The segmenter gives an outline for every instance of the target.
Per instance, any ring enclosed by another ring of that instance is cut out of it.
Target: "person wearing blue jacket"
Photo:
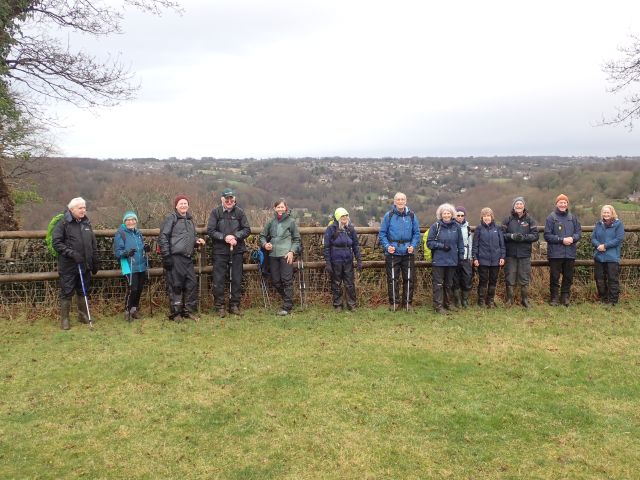
[[[396,311],[398,304],[409,310],[411,309],[416,275],[414,267],[415,255],[420,239],[420,229],[417,217],[407,206],[407,199],[405,193],[397,192],[394,197],[394,206],[384,216],[379,233],[379,240],[382,246],[385,256],[388,291],[390,310]],[[402,297],[399,296],[399,282],[401,276],[403,287]]]
[[[357,307],[353,262],[355,258],[358,271],[362,270],[362,260],[359,247],[358,237],[354,227],[350,221],[348,211],[343,208],[337,208],[334,214],[334,219],[325,230],[323,251],[326,264],[326,271],[330,275],[333,305],[336,310],[343,310],[343,292],[342,285],[345,284],[347,308],[352,311]]]
[[[447,310],[455,311],[457,308],[452,304],[453,298],[453,284],[456,271],[460,263],[464,261],[465,255],[465,248],[460,224],[454,218],[457,209],[451,204],[446,203],[439,206],[436,212],[437,221],[430,227],[427,239],[427,246],[432,252],[432,284],[433,306],[436,313],[443,314]]]
[[[624,225],[618,217],[614,207],[610,205],[604,205],[601,210],[601,219],[596,224],[591,239],[594,249],[594,275],[598,294],[600,302],[607,304],[616,305],[619,299],[619,266],[621,255],[621,248],[624,238]]]
[[[472,251],[473,265],[478,268],[479,279],[478,288],[478,306],[486,306],[488,308],[495,308],[495,294],[500,268],[505,264],[506,251],[503,233],[502,229],[496,225],[494,213],[491,208],[486,207],[481,210],[481,221],[474,233]]]
[[[548,216],[545,223],[544,238],[547,243],[547,255],[550,267],[550,306],[559,306],[558,294],[560,291],[560,303],[568,308],[570,301],[570,292],[573,281],[574,266],[577,253],[577,244],[582,235],[580,223],[574,214],[569,212],[569,199],[565,194],[559,194],[556,199],[554,211]],[[562,285],[560,285],[560,276],[562,276]]]
[[[135,212],[128,211],[123,215],[122,224],[118,229],[115,235],[113,246],[114,254],[116,259],[120,260],[121,268],[129,286],[125,300],[125,318],[128,322],[142,317],[139,311],[139,303],[141,295],[145,282],[145,277],[148,267],[147,253],[150,251],[149,245],[145,243],[142,235],[137,227],[138,218]]]

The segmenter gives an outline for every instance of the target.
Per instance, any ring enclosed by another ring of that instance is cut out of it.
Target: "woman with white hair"
[[[591,238],[594,249],[594,276],[600,302],[607,304],[616,305],[619,298],[619,266],[621,254],[621,248],[624,238],[624,225],[618,217],[614,207],[610,205],[604,205],[601,210],[601,218],[596,224]]]
[[[506,251],[503,232],[501,228],[496,225],[494,213],[491,208],[486,207],[481,210],[481,221],[474,233],[472,251],[473,265],[478,268],[479,279],[478,286],[478,306],[486,306],[488,308],[495,308],[495,302],[494,300],[500,268],[505,264]]]
[[[464,246],[462,233],[459,224],[455,220],[456,209],[453,205],[446,203],[439,206],[436,212],[437,221],[430,227],[427,239],[427,246],[432,252],[432,279],[433,305],[436,313],[441,314],[448,310],[457,310],[452,303],[453,297],[452,287],[455,273],[460,261],[464,260]]]
[[[96,274],[99,268],[96,239],[89,220],[86,214],[86,201],[78,196],[70,201],[62,218],[54,227],[52,235],[52,245],[58,255],[58,269],[60,281],[61,328],[67,331],[70,327],[69,317],[71,302],[75,290],[79,319],[81,323],[89,324],[89,314],[84,298],[84,294],[88,294],[92,274]],[[83,292],[82,280],[84,282],[85,292]]]

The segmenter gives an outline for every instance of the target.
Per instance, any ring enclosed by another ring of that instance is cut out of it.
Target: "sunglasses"
[[[456,217],[465,217],[465,214],[456,214]]]

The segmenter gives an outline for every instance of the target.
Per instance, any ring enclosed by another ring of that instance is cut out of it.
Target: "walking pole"
[[[149,259],[147,253],[145,252],[146,267],[147,287],[147,293],[148,301],[150,308],[150,315],[153,316],[153,304],[151,294],[150,271],[149,263]]]
[[[409,310],[410,288],[411,276],[411,256],[409,259],[407,283],[406,308],[405,306],[407,313]]]
[[[202,311],[202,306],[201,308],[203,295],[202,294],[202,278],[203,260],[202,262],[203,257],[202,253],[199,249],[198,252],[198,264],[199,268],[198,275],[198,287],[199,291],[198,312],[201,313]]]
[[[132,290],[133,264],[132,257],[128,257],[127,259],[129,266],[130,271],[128,276],[126,275],[128,283],[127,293],[125,299],[125,316],[127,321],[132,322],[129,309],[127,308],[129,304],[130,299]]]
[[[393,308],[394,313],[396,310],[395,286],[395,272],[394,257],[395,256],[391,255],[392,262],[392,273],[391,271],[392,279],[392,290]]]
[[[231,308],[232,292],[232,283],[233,277],[232,273],[233,267],[233,254],[234,246],[230,244],[230,249],[229,270],[229,308]]]
[[[83,276],[81,264],[77,264],[80,276],[82,289],[86,307],[87,309],[87,316],[88,314],[90,328],[92,329],[93,327],[92,321],[90,313],[86,290]]]

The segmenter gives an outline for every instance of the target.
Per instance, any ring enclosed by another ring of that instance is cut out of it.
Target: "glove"
[[[333,270],[332,266],[330,262],[327,262],[325,266],[325,270],[327,274],[331,275],[333,274]]]
[[[74,263],[80,264],[84,262],[84,258],[80,253],[73,251],[71,255],[71,258],[76,262]]]
[[[151,248],[149,244],[147,243],[145,243],[143,247],[143,249],[145,253],[149,253],[151,250]]]
[[[524,235],[520,233],[515,233],[517,234],[513,234],[512,236],[515,241],[519,242],[523,241],[524,237]]]
[[[135,254],[137,250],[136,248],[132,248],[126,253],[127,257],[133,257]]]
[[[452,249],[451,248],[448,244],[444,244],[444,246],[442,248],[443,251],[448,252]]]
[[[173,260],[171,256],[165,256],[167,257],[163,257],[163,266],[165,270],[171,270],[173,267]]]
[[[99,270],[99,262],[96,260],[94,260],[92,266],[91,273],[94,275],[96,275]]]
[[[361,272],[363,267],[361,259],[357,259],[357,265],[356,267],[358,272]]]

